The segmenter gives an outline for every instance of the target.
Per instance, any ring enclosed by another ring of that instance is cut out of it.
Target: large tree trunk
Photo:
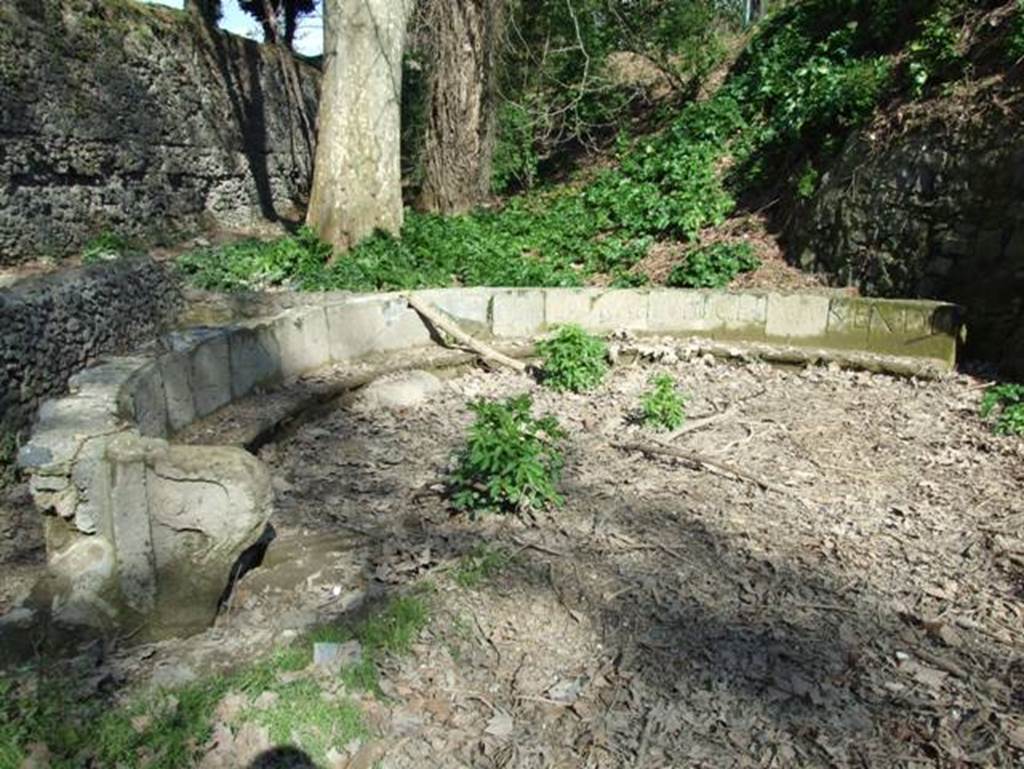
[[[495,132],[497,63],[499,59],[503,0],[428,0],[424,23],[428,49],[428,70],[426,125],[422,157],[424,177],[418,204],[422,209],[447,213],[461,213],[489,197]]]
[[[378,229],[398,234],[403,220],[400,162],[400,114],[402,59],[411,0],[325,0],[325,66],[319,110],[316,159],[307,222],[323,240],[345,251]]]

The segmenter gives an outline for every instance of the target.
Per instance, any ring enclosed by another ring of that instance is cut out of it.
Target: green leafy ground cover
[[[245,704],[234,727],[250,722],[266,728],[272,744],[293,744],[322,764],[329,749],[369,735],[360,707],[352,695],[362,692],[378,692],[378,666],[384,655],[405,655],[429,619],[429,601],[421,592],[397,597],[356,625],[327,625],[262,659],[240,667],[232,674],[207,676],[182,687],[133,695],[115,702],[95,692],[83,694],[41,665],[35,671],[0,674],[0,769],[20,768],[33,748],[45,747],[52,769],[68,769],[86,766],[173,769],[193,765],[211,738],[218,705],[229,694],[241,695]],[[336,681],[327,680],[311,669],[313,641],[344,641],[356,639],[362,644],[362,661],[339,671]],[[264,705],[255,702],[263,694]]]
[[[987,389],[983,397],[980,409],[981,417],[992,420],[994,433],[1002,435],[1019,435],[1024,436],[1024,384],[1012,383],[1004,383],[995,385]]]
[[[806,197],[813,193],[818,165],[827,163],[851,129],[868,121],[881,101],[897,94],[923,94],[931,84],[960,74],[957,28],[970,4],[961,0],[805,0],[783,6],[760,25],[726,82],[711,99],[685,105],[669,126],[654,136],[620,139],[615,166],[584,182],[547,188],[510,198],[503,206],[451,218],[409,211],[400,239],[380,233],[331,263],[330,250],[307,231],[269,243],[253,241],[185,254],[178,263],[195,284],[208,289],[233,290],[281,285],[308,290],[346,289],[367,291],[462,285],[579,286],[598,275],[610,276],[614,285],[642,285],[644,277],[631,272],[655,240],[675,240],[693,245],[692,258],[673,272],[672,286],[724,286],[736,273],[756,268],[758,259],[750,252],[700,249],[701,232],[717,225],[735,211],[737,197],[765,188]]]

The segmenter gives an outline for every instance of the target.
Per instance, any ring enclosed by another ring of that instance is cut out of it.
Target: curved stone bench
[[[211,621],[235,560],[261,536],[273,504],[268,471],[258,459],[237,447],[176,445],[169,441],[178,430],[261,388],[271,388],[321,367],[435,344],[432,330],[399,294],[316,294],[307,304],[270,317],[174,333],[134,356],[111,358],[71,378],[69,396],[42,405],[33,435],[18,455],[37,506],[44,514],[48,559],[57,587],[55,606],[60,620],[104,629],[141,623],[149,637],[197,629]],[[515,339],[533,337],[561,324],[575,323],[595,332],[626,330],[639,334],[694,336],[750,346],[758,354],[789,350],[804,351],[810,359],[860,361],[882,370],[940,372],[952,369],[962,329],[959,307],[935,302],[871,300],[812,294],[791,295],[680,290],[522,289],[473,288],[417,291],[417,296],[441,309],[467,331],[482,338]]]

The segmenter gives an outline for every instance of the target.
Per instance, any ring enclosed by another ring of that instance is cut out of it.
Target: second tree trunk
[[[493,150],[495,138],[496,79],[501,40],[501,0],[427,0],[424,28],[428,41],[428,76],[425,131],[422,158],[424,179],[418,202],[419,208],[442,213],[461,213],[486,200],[490,192]]]

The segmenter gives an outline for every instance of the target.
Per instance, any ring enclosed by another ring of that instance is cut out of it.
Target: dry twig
[[[410,307],[420,314],[438,330],[446,333],[462,345],[472,350],[485,359],[503,365],[521,373],[528,369],[525,363],[505,355],[471,336],[460,328],[457,324],[430,304],[422,301],[411,294],[407,294],[405,298]]]
[[[758,486],[763,490],[770,491],[797,499],[804,504],[809,505],[807,501],[790,490],[765,480],[755,475],[709,458],[671,446],[630,442],[623,443],[613,442],[611,447],[625,451],[635,451],[650,455],[662,455],[677,458],[693,469],[702,469],[747,481]]]

